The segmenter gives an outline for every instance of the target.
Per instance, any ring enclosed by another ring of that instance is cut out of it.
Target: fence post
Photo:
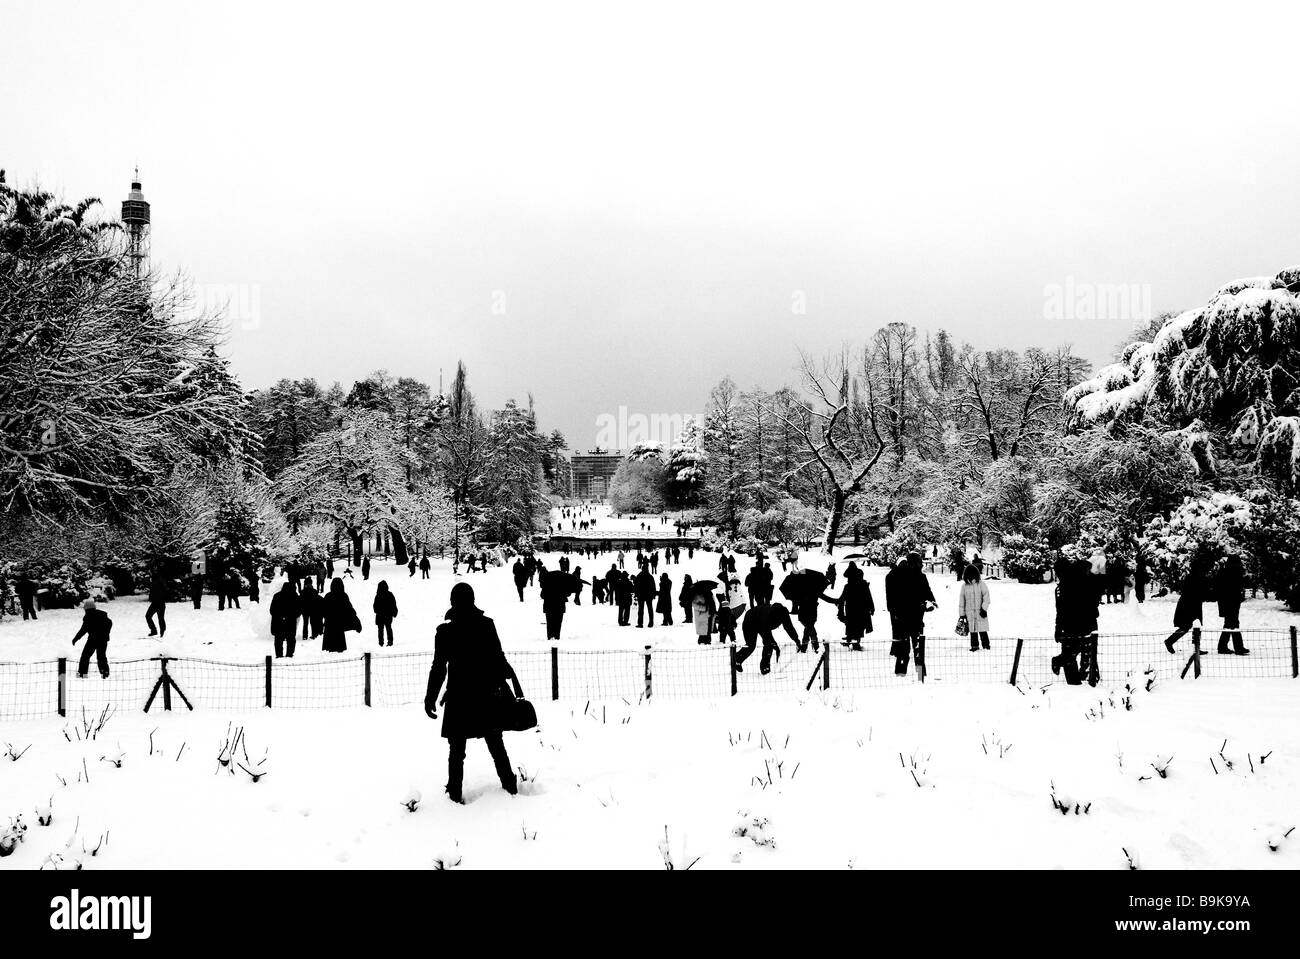
[[[57,702],[58,713],[60,717],[66,717],[67,660],[61,656],[57,661],[58,679]],[[1295,637],[1295,630],[1293,626],[1292,633],[1293,660],[1294,659]]]
[[[551,673],[551,686],[552,700],[556,702],[559,698],[559,662],[558,664],[559,653],[558,646],[552,645],[550,649]]]
[[[1300,678],[1300,652],[1297,645],[1297,627],[1293,625],[1289,629],[1290,635],[1290,640],[1292,671],[1293,678]]]
[[[824,642],[824,654],[822,662],[823,684],[823,690],[828,690],[830,687],[830,661],[832,644],[829,642]]]
[[[647,701],[651,699],[652,691],[651,647],[648,643],[645,647],[644,660],[644,696]]]
[[[171,684],[168,674],[167,665],[168,659],[161,656],[160,661],[161,677],[164,711],[171,711]]]
[[[737,654],[735,643],[728,643],[729,656],[730,678],[730,692],[732,696],[737,695],[738,691],[737,666],[736,658]],[[1294,638],[1294,627],[1293,629],[1293,640]]]
[[[368,652],[363,653],[364,661],[364,705],[368,707],[372,706],[372,654]]]
[[[265,704],[267,708],[272,708],[272,656],[268,654],[265,658]]]
[[[1021,658],[1023,646],[1023,638],[1016,639],[1016,645],[1010,678],[1010,684],[1014,686],[1017,683],[1018,669]]]
[[[1201,665],[1200,661],[1201,651],[1201,627],[1194,627],[1192,632],[1193,646],[1193,672],[1194,678],[1199,679],[1201,674]]]

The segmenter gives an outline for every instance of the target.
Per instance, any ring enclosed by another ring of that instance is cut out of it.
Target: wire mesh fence
[[[910,645],[902,666],[888,639],[869,639],[859,651],[834,644],[801,654],[788,643],[774,649],[766,674],[762,670],[762,645],[746,656],[746,647],[720,644],[638,649],[580,649],[558,646],[506,651],[527,698],[582,700],[700,699],[795,693],[809,689],[865,690],[921,682],[944,684],[997,683],[1040,685],[1094,676],[1102,683],[1119,684],[1136,677],[1160,679],[1275,679],[1300,677],[1300,656],[1295,629],[1254,629],[1232,634],[1188,632],[1167,649],[1165,633],[1108,634],[1066,645],[1049,638],[991,638],[988,648],[972,650],[966,637],[932,637]],[[77,678],[77,661],[0,662],[0,721],[99,713],[104,707],[225,710],[243,711],[262,707],[310,709],[418,704],[424,701],[431,661],[429,652],[379,652],[323,660],[267,659],[262,662],[236,662],[202,658],[153,658],[110,661],[110,676]]]

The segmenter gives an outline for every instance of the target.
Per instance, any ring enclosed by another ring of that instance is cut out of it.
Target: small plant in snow
[[[775,841],[768,831],[770,823],[766,817],[752,816],[747,812],[742,812],[740,822],[732,829],[732,836],[739,838],[749,838],[756,846],[775,848]]]
[[[521,821],[521,832],[524,841],[535,841],[537,837],[537,830],[530,831],[527,829],[526,821]]]
[[[1050,796],[1053,807],[1064,815],[1072,813],[1076,815],[1086,815],[1090,812],[1091,801],[1085,804],[1079,802],[1066,792],[1058,790],[1052,780]]]
[[[9,826],[0,831],[0,857],[6,857],[12,854],[18,844],[24,840],[27,828],[20,815],[14,819],[11,819]]]
[[[1131,851],[1126,847],[1122,847],[1122,851],[1125,855],[1129,871],[1137,871],[1140,867],[1140,863],[1137,850],[1135,849]]]
[[[462,862],[462,857],[459,850],[458,842],[455,842],[452,850],[450,850],[434,857],[433,866],[434,870],[448,870],[460,866]]]
[[[119,748],[113,753],[101,757],[101,762],[108,762],[116,768],[121,768],[126,753],[121,749],[119,743]]]
[[[12,761],[16,762],[31,748],[31,744],[29,744],[20,751],[16,751],[15,748],[12,744],[6,743],[7,750],[6,755]]]
[[[695,857],[684,865],[679,867],[677,863],[686,861],[686,857],[684,843],[682,853],[679,857],[674,857],[669,838],[668,828],[665,824],[665,837],[659,844],[659,849],[667,871],[673,871],[679,868],[689,871],[699,860],[699,856]]]
[[[928,763],[930,755],[921,756],[918,749],[905,761],[902,752],[899,753],[900,764],[910,775],[916,786],[920,788],[930,784],[928,778]]]
[[[36,812],[38,824],[43,827],[49,827],[52,823],[52,796],[46,806],[40,806],[36,807]]]
[[[1007,753],[1011,750],[1012,744],[1004,744],[996,732],[992,732],[989,736],[982,735],[982,747],[985,755],[995,755],[999,758],[1004,758]]]
[[[416,811],[422,799],[422,794],[418,789],[411,788],[400,803],[412,813]]]
[[[1269,849],[1274,852],[1278,851],[1284,840],[1288,839],[1295,828],[1294,825],[1284,833],[1270,835],[1266,841]]]
[[[1173,755],[1167,756],[1158,756],[1155,761],[1150,764],[1160,778],[1163,779],[1167,778],[1169,767],[1173,760]]]
[[[44,870],[48,869],[52,871],[78,871],[83,869],[83,863],[78,859],[66,859],[60,854],[56,852],[50,852],[42,863],[39,869]]]

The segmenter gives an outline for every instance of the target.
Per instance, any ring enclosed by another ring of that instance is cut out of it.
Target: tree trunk
[[[824,541],[824,550],[827,555],[832,553],[842,520],[847,494],[837,489],[832,492],[832,504],[825,528]]]
[[[351,562],[353,566],[360,566],[364,552],[363,545],[363,533],[358,530],[350,530],[348,532],[352,545],[352,553]]]
[[[397,565],[406,565],[409,561],[405,542],[399,530],[394,526],[390,525],[389,530],[392,546],[394,560]]]

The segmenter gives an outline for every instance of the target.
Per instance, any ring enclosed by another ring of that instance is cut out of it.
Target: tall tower
[[[128,198],[122,202],[121,218],[127,233],[127,250],[132,262],[136,277],[140,278],[147,274],[149,266],[150,244],[150,204],[144,199],[137,166]]]

